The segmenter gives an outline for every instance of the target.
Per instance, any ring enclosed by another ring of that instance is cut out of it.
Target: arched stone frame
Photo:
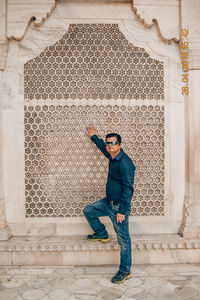
[[[67,30],[66,20],[60,21],[56,29],[50,19],[45,28],[41,27],[40,31],[31,30],[23,42],[18,46],[14,41],[10,45],[10,51],[8,59],[8,64],[5,76],[8,78],[14,77],[15,85],[10,88],[10,92],[8,106],[5,112],[5,126],[8,130],[8,135],[5,141],[8,151],[5,159],[11,163],[7,165],[6,187],[5,185],[7,208],[7,218],[12,229],[13,235],[23,235],[24,232],[31,235],[52,234],[80,234],[80,223],[82,233],[89,230],[83,218],[78,220],[72,219],[39,219],[29,220],[25,219],[24,204],[24,138],[23,115],[24,98],[23,97],[23,66],[26,61],[33,57],[38,55],[46,46],[56,42],[58,39],[58,35],[61,37]],[[182,216],[183,194],[178,185],[171,181],[176,179],[184,185],[184,169],[183,156],[177,158],[177,154],[179,150],[183,151],[183,114],[184,108],[181,93],[179,58],[178,48],[175,46],[166,46],[157,40],[156,33],[152,31],[151,34],[140,25],[133,21],[103,21],[106,23],[118,23],[121,31],[124,35],[133,45],[142,47],[146,49],[150,56],[164,62],[165,90],[165,119],[169,121],[165,123],[166,137],[165,135],[165,142],[166,159],[165,164],[169,173],[165,172],[165,185],[166,197],[169,207],[165,213],[165,217],[145,217],[131,217],[131,231],[138,233],[174,233],[178,231]],[[13,173],[13,149],[11,147],[15,148],[14,168],[20,172]],[[45,40],[44,44],[40,45],[37,39],[40,35]],[[46,37],[48,26],[51,27],[50,34]],[[33,46],[33,51],[26,48],[28,44]],[[8,90],[4,90],[4,100],[8,94]],[[68,230],[70,228],[73,223],[73,229],[70,233]],[[80,23],[80,20],[73,20],[73,23]],[[102,20],[96,20],[95,23],[102,23]],[[173,168],[176,161],[178,168]],[[179,139],[177,143],[176,139],[177,132]],[[59,34],[55,32],[59,26]],[[19,138],[15,142],[16,133]],[[8,129],[15,128],[14,132]],[[17,208],[14,212],[13,205]],[[177,122],[176,117],[181,121]],[[12,71],[15,70],[14,76]],[[172,215],[174,210],[175,216]]]

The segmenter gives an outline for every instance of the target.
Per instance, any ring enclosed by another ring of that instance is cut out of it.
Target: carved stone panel
[[[120,106],[87,106],[52,106],[25,106],[25,144],[26,188],[26,215],[30,217],[57,217],[82,216],[82,209],[87,204],[105,196],[105,187],[108,161],[92,143],[84,133],[86,124],[90,121],[97,119],[96,127],[102,138],[112,129],[120,133],[123,139],[123,147],[136,164],[136,174],[135,195],[132,202],[132,214],[139,216],[154,215],[164,215],[164,108],[159,106],[136,106],[132,107]]]
[[[93,122],[99,134],[103,139],[108,132],[117,132],[121,134],[123,141],[123,147],[133,160],[136,166],[135,191],[132,203],[131,215],[140,216],[163,216],[165,211],[164,193],[165,179],[165,125],[164,78],[163,63],[153,58],[142,48],[133,46],[123,35],[120,31],[117,24],[72,24],[62,39],[55,44],[46,48],[39,56],[27,62],[24,66],[24,89],[25,105],[24,109],[25,143],[25,181],[26,203],[26,217],[80,217],[84,206],[89,203],[105,196],[105,187],[108,163],[106,159],[92,143],[85,134],[85,126]]]
[[[71,24],[67,32],[60,41],[53,45],[48,47],[37,57],[27,62],[24,67],[24,83],[25,99],[29,100],[36,99],[62,99],[74,98],[111,99],[160,99],[164,99],[163,63],[155,59],[151,58],[144,48],[135,47],[129,42],[128,42],[120,31],[117,24]]]

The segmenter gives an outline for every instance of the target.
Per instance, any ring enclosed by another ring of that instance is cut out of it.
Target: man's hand
[[[96,132],[93,124],[89,124],[89,126],[85,128],[87,129],[86,134],[87,135],[90,137],[96,134]]]
[[[118,213],[117,214],[117,223],[122,223],[125,219],[125,215]]]

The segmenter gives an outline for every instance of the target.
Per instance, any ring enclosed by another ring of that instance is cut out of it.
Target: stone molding
[[[58,242],[48,241],[44,242],[38,241],[23,241],[19,237],[18,240],[12,241],[12,237],[10,242],[0,242],[0,252],[47,252],[61,252],[74,252],[97,251],[117,251],[121,248],[117,243],[117,241],[112,241],[107,244],[104,244],[100,242],[94,243],[83,240],[75,241],[72,242],[70,237],[67,242],[56,241]],[[145,241],[141,241],[140,239],[132,241],[132,249],[143,250],[165,250],[196,249],[200,249],[200,239],[182,239],[179,237],[176,242],[169,238],[165,240],[161,241],[151,241],[149,240]],[[64,240],[67,237],[63,237]],[[62,239],[62,237],[59,238]]]
[[[141,17],[139,13],[137,12],[137,8],[135,6],[135,2],[136,1],[132,0],[132,7],[135,14],[136,20],[142,24],[143,24],[144,27],[150,29],[155,25],[157,30],[158,35],[161,41],[162,41],[168,44],[169,45],[173,43],[173,42],[179,44],[181,40],[174,37],[169,39],[167,38],[162,34],[158,20],[155,18],[152,19],[152,23],[150,24],[146,23],[145,19]]]
[[[189,52],[189,69],[192,70],[200,70],[200,49],[190,49]]]
[[[5,228],[0,228],[0,241],[5,241],[9,240],[12,234],[11,233],[10,227],[8,226],[3,227]]]

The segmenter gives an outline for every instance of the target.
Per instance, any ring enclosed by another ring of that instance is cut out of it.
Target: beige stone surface
[[[112,267],[104,266],[100,267],[88,266],[78,267],[74,266],[64,267],[41,267],[37,268],[25,267],[18,267],[14,268],[4,267],[1,268],[3,275],[0,275],[0,283],[2,287],[0,293],[0,299],[15,299],[19,300],[26,299],[40,299],[44,300],[61,299],[75,300],[80,299],[108,300],[112,299],[131,300],[147,300],[163,299],[184,300],[186,299],[195,300],[199,299],[200,293],[200,280],[199,265],[167,265],[164,267],[161,265],[149,266],[139,265],[133,266],[132,271],[133,277],[119,285],[112,284],[110,280],[117,270],[117,266],[113,265]],[[20,276],[16,274],[20,269]],[[12,269],[13,274],[9,273]]]
[[[200,43],[200,37],[199,20],[200,8],[200,4],[198,0],[192,0],[189,2],[186,0],[181,0],[182,23],[182,28],[188,28],[189,30],[189,34],[190,48],[193,48],[193,45],[195,48],[195,43]],[[193,44],[194,42],[194,46]]]
[[[196,70],[200,69],[200,37],[199,20],[200,6],[200,2],[197,0],[193,0],[189,2],[185,0],[181,0],[180,2],[181,14],[182,18],[181,19],[181,27],[187,29],[189,33],[187,38],[189,50],[189,68],[192,69]]]
[[[196,45],[197,49],[190,49],[189,52],[189,66],[190,70],[194,69],[195,70],[199,70],[200,68],[200,47],[199,47],[200,45],[196,44]],[[193,48],[194,46],[195,44],[193,44]]]
[[[0,252],[0,265],[11,265],[12,263],[12,254],[8,252],[4,251],[6,252]]]
[[[72,221],[64,220],[43,219],[39,220],[25,221],[24,216],[24,163],[23,146],[24,142],[23,121],[23,65],[27,60],[36,56],[44,50],[47,45],[52,44],[65,33],[71,20],[61,19],[58,20],[55,13],[39,30],[31,29],[29,30],[25,39],[21,42],[19,46],[14,42],[10,44],[9,58],[7,68],[5,75],[5,85],[8,89],[4,96],[10,100],[4,104],[8,108],[5,112],[5,128],[9,131],[11,124],[15,131],[10,131],[6,137],[5,144],[7,149],[5,160],[12,161],[8,158],[13,156],[12,149],[9,145],[17,134],[18,138],[15,142],[15,155],[16,159],[14,168],[18,170],[18,173],[13,173],[13,164],[9,163],[6,166],[6,172],[7,176],[5,182],[7,202],[7,217],[12,229],[16,235],[32,234],[43,235],[46,225],[46,235],[53,234],[54,228],[51,223],[56,223],[56,235],[62,235],[69,232],[72,234],[89,233],[89,228],[86,224],[85,220],[77,219]],[[168,120],[166,123],[166,174],[165,178],[166,190],[166,217],[160,218],[149,217],[148,219],[144,217],[134,218],[130,219],[130,227],[131,233],[176,233],[180,227],[181,217],[181,210],[177,209],[183,205],[183,188],[178,188],[183,180],[183,156],[177,156],[176,153],[180,153],[182,148],[184,133],[183,115],[184,111],[183,100],[180,94],[180,83],[177,79],[180,75],[180,68],[176,61],[179,60],[178,48],[173,45],[169,47],[160,42],[155,30],[150,32],[145,29],[134,20],[124,20],[126,21],[115,20],[119,25],[120,29],[128,40],[135,45],[140,47],[144,47],[151,56],[164,62],[165,68],[165,93],[166,101],[170,105],[166,105],[165,116],[166,120],[172,119],[172,125],[170,129]],[[88,22],[88,20],[76,19],[72,22]],[[71,226],[70,222],[81,225],[81,233],[77,225]],[[37,223],[47,223],[40,229],[40,225],[34,225]],[[94,22],[103,22],[100,18]],[[112,19],[104,22],[113,23]],[[175,160],[177,168],[173,168]],[[11,81],[16,83],[9,85]],[[169,160],[169,152],[172,154]],[[13,206],[17,208],[13,212]],[[11,71],[15,69],[15,74]],[[177,141],[177,132],[179,138]],[[179,122],[175,121],[179,118]]]
[[[54,4],[55,0],[7,0],[7,4],[10,5],[16,5],[31,4],[37,5],[46,4]]]
[[[52,265],[63,265],[63,255],[60,251],[59,253],[57,252],[45,253],[45,251],[43,252],[30,252],[25,254],[22,250],[22,252],[13,252],[12,257],[12,263],[15,265],[26,265],[24,266],[31,265],[41,265],[45,266]]]
[[[152,19],[156,19],[158,20],[161,31],[165,38],[171,38],[176,37],[178,40],[179,36],[179,1],[175,1],[172,3],[165,1],[151,2],[153,1],[147,2],[142,2],[137,4],[137,1],[135,1],[135,5],[138,10],[138,15],[139,13],[142,19],[143,17],[148,24],[152,24]],[[169,20],[169,14],[170,16],[170,23]]]
[[[13,237],[8,241],[0,241],[0,260],[2,265],[21,265],[26,266],[30,265],[34,266],[65,265],[77,265],[81,266],[82,264],[93,265],[109,265],[118,264],[120,260],[119,251],[119,246],[116,240],[111,235],[111,241],[107,243],[96,242],[91,242],[87,241],[85,236],[79,236],[71,237],[62,236],[58,237]],[[132,259],[134,264],[171,264],[198,263],[200,259],[200,239],[184,239],[177,235],[152,235],[150,240],[150,235],[132,236]]]
[[[42,18],[47,16],[46,15],[51,9],[54,4],[54,0],[40,1],[31,1],[27,0],[21,1],[22,0],[16,1],[12,0],[14,1],[8,1],[7,10],[7,34],[10,38],[10,36],[21,37],[23,34],[25,30],[27,24],[31,17],[34,16],[36,17],[36,21],[37,23],[41,22]]]
[[[190,98],[185,100],[181,93],[181,68],[179,52],[177,45],[168,46],[161,42],[155,28],[151,30],[144,28],[142,24],[138,23],[131,8],[131,2],[120,3],[85,1],[78,2],[70,1],[60,1],[55,12],[40,28],[30,27],[24,40],[20,43],[10,41],[6,72],[1,77],[1,116],[3,114],[3,124],[0,124],[5,133],[3,143],[0,150],[3,158],[5,176],[2,182],[5,193],[1,198],[0,207],[2,223],[2,215],[7,219],[15,236],[36,236],[41,237],[45,235],[60,236],[70,232],[71,236],[81,234],[85,234],[90,230],[84,219],[66,220],[34,220],[30,222],[25,219],[24,184],[24,146],[23,107],[24,103],[23,68],[25,62],[41,53],[46,47],[55,43],[67,30],[70,23],[117,23],[127,40],[138,47],[143,47],[154,58],[164,62],[165,84],[165,99],[166,103],[165,112],[166,129],[165,150],[165,189],[166,209],[164,218],[145,217],[131,218],[130,223],[131,233],[177,233],[181,223],[185,187],[184,178],[185,170],[184,155],[185,142],[184,137],[185,103],[188,103],[186,118],[188,138],[186,144],[190,143],[189,156],[186,152],[186,165],[190,162],[189,169],[186,168],[185,218],[183,222],[182,230],[187,238],[193,237],[200,238],[199,197],[200,193],[199,152],[200,147],[198,134],[200,130],[198,113],[200,109],[198,100],[199,88],[198,83],[200,79],[198,70],[190,74]],[[43,252],[37,251],[30,253],[21,251],[1,252],[2,263],[15,264],[68,264],[72,262],[79,265],[82,260],[98,263],[115,263],[117,258],[112,256],[114,251],[109,251],[103,247],[101,259],[95,247],[89,251],[82,252],[82,258],[76,247],[71,251],[46,251],[43,244]],[[146,242],[137,244],[137,248],[133,254],[136,262],[155,263],[180,263],[187,262],[192,263],[199,260],[199,249],[195,243],[185,242],[184,246],[180,243],[165,246],[164,242],[160,244]],[[152,18],[157,17],[164,35],[170,37],[179,35],[179,13],[178,8],[179,2],[175,0],[168,1],[154,0],[139,0],[134,2],[141,16],[145,18],[147,22],[151,22]],[[35,15],[38,22],[50,10],[54,2],[53,0],[8,0],[7,26],[8,30],[7,34],[21,36],[30,17]],[[181,0],[182,26],[188,26],[190,34],[191,52],[191,69],[199,69],[199,0],[189,1]],[[0,18],[0,41],[5,35],[5,1],[1,1]],[[169,290],[167,287],[166,291],[152,290],[153,295],[161,293],[168,294]],[[144,293],[140,290],[131,290],[132,294]]]
[[[184,209],[183,222],[180,231],[184,236],[191,237],[199,237],[200,219],[200,170],[199,172],[200,164],[200,160],[199,151],[200,147],[199,138],[200,126],[199,115],[198,113],[200,109],[199,98],[199,90],[200,70],[190,70],[189,73],[189,95],[187,98],[187,102],[186,107],[187,111],[186,120],[186,141],[188,146],[186,149],[186,185],[185,198]]]
[[[112,251],[101,251],[101,256],[99,252],[94,250],[92,251],[86,251],[81,253],[79,252],[67,252],[63,253],[63,263],[64,265],[68,265],[72,263],[75,265],[80,265],[87,261],[90,262],[88,263],[93,265],[111,264],[117,264],[119,261],[119,251],[117,252],[112,253]]]
[[[25,223],[27,224],[21,223],[13,224],[11,223],[9,224],[11,229],[13,237],[14,236],[18,236],[19,234],[23,236],[44,236],[44,234],[47,236],[54,236],[56,233],[56,223],[52,223],[48,222],[50,223],[34,223],[34,227],[32,223]],[[62,235],[66,234],[66,232],[68,232],[63,230],[62,233],[63,233]]]
[[[105,1],[93,1],[92,6],[90,1],[81,1],[77,2],[69,1],[61,1],[57,6],[56,13],[58,18],[63,17],[66,19],[75,19],[79,18],[95,19],[100,17],[103,19],[136,19],[132,10],[130,1],[118,2],[119,1],[112,2],[108,1],[105,5]],[[146,19],[147,23],[152,23],[152,18],[157,18],[159,22],[162,32],[167,38],[176,37],[178,38],[179,34],[179,5],[178,1],[151,1],[151,3],[144,1],[135,1],[135,4],[141,17]],[[28,21],[32,16],[36,16],[36,21],[40,22],[42,17],[45,17],[52,7],[54,3],[54,0],[45,1],[13,0],[8,2],[8,35],[11,36],[13,35],[18,36],[22,35]],[[169,14],[172,16],[169,23],[167,17]]]
[[[4,175],[5,173],[3,159],[4,161],[4,138],[5,134],[4,129],[4,121],[3,106],[4,108],[3,101],[3,92],[2,94],[3,86],[3,72],[5,69],[7,60],[8,44],[6,40],[6,1],[1,1],[0,6],[0,91],[1,89],[0,98],[0,240],[7,240],[11,237],[11,233],[10,229],[7,224],[6,211],[5,199],[4,182]]]
[[[0,44],[3,41],[5,41],[6,35],[6,2],[7,1],[3,0],[0,3]]]

